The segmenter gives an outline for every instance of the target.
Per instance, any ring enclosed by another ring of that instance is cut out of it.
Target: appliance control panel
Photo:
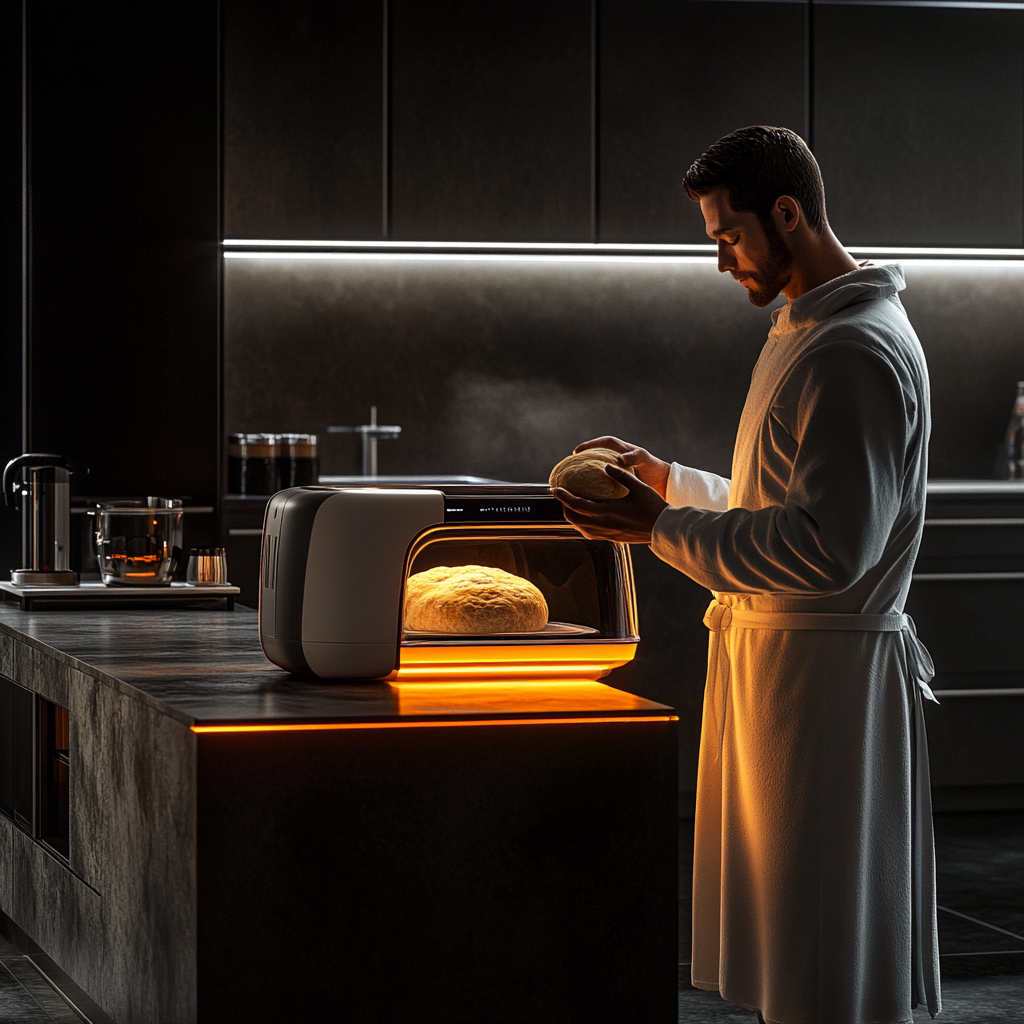
[[[513,495],[489,496],[467,496],[445,496],[445,523],[515,523],[520,522],[541,523],[564,523],[563,505],[554,497],[549,495],[540,496],[536,495],[518,497]]]

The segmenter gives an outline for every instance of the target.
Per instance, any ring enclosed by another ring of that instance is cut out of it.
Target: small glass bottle
[[[1006,460],[1005,467],[1007,480],[1024,480],[1024,381],[1018,381],[1017,386],[1017,396],[1015,404],[1006,433]]]

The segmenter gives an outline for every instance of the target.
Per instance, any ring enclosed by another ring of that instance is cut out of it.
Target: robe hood
[[[902,267],[895,263],[881,266],[869,266],[852,271],[831,280],[809,291],[795,300],[772,312],[773,332],[777,334],[806,328],[827,318],[849,306],[870,300],[891,298],[906,287]]]

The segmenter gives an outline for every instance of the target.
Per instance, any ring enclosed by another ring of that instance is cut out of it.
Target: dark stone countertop
[[[298,677],[278,668],[264,658],[257,637],[257,612],[243,607],[228,611],[159,610],[67,611],[21,611],[14,603],[0,603],[0,634],[6,634],[188,725],[297,723],[334,721],[457,720],[508,718],[548,718],[664,715],[671,709],[600,683],[414,683],[395,686],[376,681],[336,682]]]

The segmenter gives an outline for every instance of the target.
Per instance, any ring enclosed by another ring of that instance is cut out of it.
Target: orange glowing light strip
[[[678,716],[616,716],[610,717],[548,718],[534,719],[495,719],[460,721],[370,722],[298,724],[239,725],[208,726],[194,725],[190,727],[192,732],[199,733],[281,732],[288,731],[323,731],[349,729],[414,728],[490,726],[539,725],[635,723],[679,721]]]
[[[525,643],[513,645],[471,645],[434,646],[402,645],[400,655],[402,665],[471,663],[475,665],[494,664],[552,665],[561,663],[622,665],[635,657],[637,643],[536,644]]]
[[[392,677],[396,681],[402,682],[418,679],[441,681],[463,678],[484,680],[533,678],[545,681],[565,680],[570,681],[593,681],[607,674],[613,666],[596,665],[592,663],[549,665],[490,665],[486,663],[470,665],[453,665],[442,663],[437,665],[403,667]]]
[[[636,644],[598,644],[577,645],[459,646],[441,647],[402,645],[400,655],[400,667],[390,678],[400,681],[473,677],[477,679],[521,678],[593,680],[630,661],[635,656]]]

